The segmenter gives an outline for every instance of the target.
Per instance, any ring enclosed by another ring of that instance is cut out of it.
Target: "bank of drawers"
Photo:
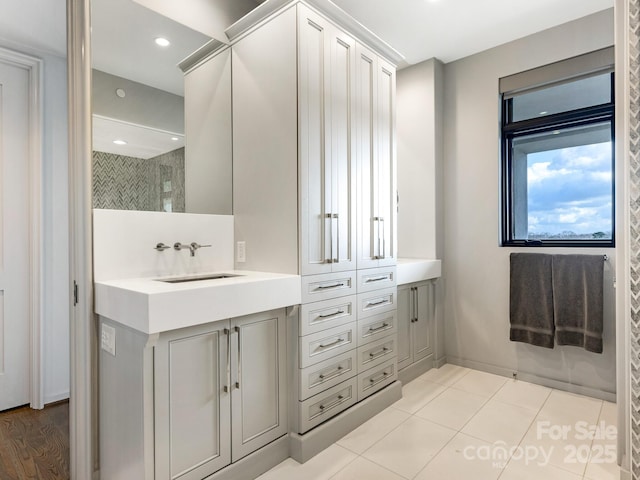
[[[303,303],[300,309],[298,347],[298,432],[304,433],[363,399],[388,385],[397,379],[397,295],[395,266],[371,269],[303,277]]]

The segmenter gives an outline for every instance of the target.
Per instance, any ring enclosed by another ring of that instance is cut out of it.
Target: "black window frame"
[[[501,233],[501,246],[509,247],[566,247],[615,248],[615,89],[615,80],[613,70],[610,74],[611,88],[611,101],[607,103],[514,122],[513,117],[513,96],[502,94],[500,99],[501,103],[501,199],[502,204]],[[611,195],[612,203],[611,212],[612,226],[611,239],[537,239],[533,240],[513,238],[515,221],[513,204],[514,180],[512,150],[511,146],[514,139],[531,134],[552,132],[556,130],[602,123],[609,121],[611,126],[611,142],[612,146],[611,159],[612,185]]]

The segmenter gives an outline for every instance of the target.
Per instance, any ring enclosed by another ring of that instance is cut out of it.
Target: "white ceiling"
[[[612,7],[615,0],[392,0],[334,0],[332,1],[404,55],[407,63],[412,64],[435,57],[446,63],[453,61],[563,23]]]
[[[405,55],[407,62],[411,64],[433,57],[449,62],[515,39],[613,6],[613,0],[333,0],[336,4]],[[0,2],[0,37],[63,55],[66,50],[65,16],[66,0],[21,0]]]

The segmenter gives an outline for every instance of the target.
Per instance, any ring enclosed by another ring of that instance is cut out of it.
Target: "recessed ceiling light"
[[[551,133],[554,135],[556,135],[560,134],[560,131],[559,130],[555,130]]]
[[[113,141],[114,144],[119,145],[126,145],[127,143],[126,141],[118,139],[117,139]]]
[[[177,141],[180,139],[177,137],[171,137],[171,140],[173,141]]]
[[[539,111],[539,115],[545,115],[549,112],[545,111],[541,111],[540,113]]]
[[[155,43],[160,46],[163,47],[167,47],[170,45],[170,41],[165,38],[161,37],[159,37],[155,39]]]

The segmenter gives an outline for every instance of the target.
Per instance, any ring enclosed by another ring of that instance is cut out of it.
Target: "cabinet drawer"
[[[308,303],[355,294],[356,292],[356,276],[355,271],[349,271],[335,273],[305,276],[301,276],[302,286],[302,303]]]
[[[397,287],[392,287],[390,288],[384,289],[358,294],[357,300],[358,304],[358,319],[382,313],[391,311],[396,309],[397,297]]]
[[[356,321],[350,323],[305,336],[299,338],[299,367],[304,368],[353,349],[356,347],[355,335]]]
[[[394,287],[397,286],[397,280],[396,269],[395,265],[390,267],[384,267],[362,270],[358,270],[357,275],[357,289],[358,293],[363,293],[384,288]]]
[[[381,389],[393,382],[397,379],[397,362],[395,357],[394,357],[383,364],[358,375],[358,401],[362,400],[368,396]]]
[[[305,304],[301,305],[300,322],[300,335],[306,335],[351,322],[356,321],[356,295],[349,296],[317,302]]]
[[[299,420],[299,433],[304,433],[314,427],[327,420],[356,403],[357,399],[357,387],[358,377],[354,376],[353,378],[339,384],[324,392],[314,396],[300,403]]]
[[[357,326],[358,337],[357,338],[357,345],[360,346],[367,344],[389,335],[397,333],[397,310],[392,311],[368,317],[358,321]]]
[[[299,399],[303,400],[320,393],[329,388],[345,380],[354,376],[357,372],[357,352],[355,349],[338,356],[329,359],[312,366],[299,370]]]
[[[397,355],[397,335],[393,334],[358,348],[358,372],[362,372],[373,367],[381,364],[388,360],[388,359]]]

